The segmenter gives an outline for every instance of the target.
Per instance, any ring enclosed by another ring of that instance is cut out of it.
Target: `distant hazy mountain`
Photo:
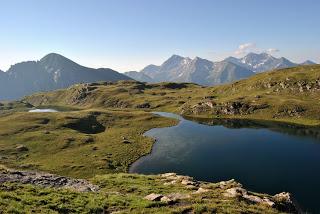
[[[16,99],[26,95],[41,91],[46,91],[69,87],[72,84],[88,82],[107,81],[127,80],[132,78],[130,78],[113,70],[104,68],[96,69],[88,68],[80,65],[58,54],[52,53],[42,58],[40,61],[31,61],[23,62],[13,65],[6,73],[0,72],[0,83],[4,80],[7,84],[0,86],[0,100],[9,99]]]
[[[132,71],[128,71],[130,72],[125,72],[124,74],[129,77],[135,80],[142,82],[153,82],[153,79],[147,75],[142,72]]]
[[[303,65],[313,65],[318,64],[312,61],[308,60],[300,64]]]

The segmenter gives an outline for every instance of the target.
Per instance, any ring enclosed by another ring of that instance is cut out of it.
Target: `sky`
[[[268,52],[275,56],[284,56],[296,62],[301,62],[309,59],[320,63],[320,0],[314,0],[30,0],[26,1],[16,0],[0,0],[0,70],[6,70],[12,65],[18,62],[30,60],[38,60],[47,54],[53,52],[61,54],[83,65],[96,68],[103,67],[111,68],[121,72],[141,69],[149,64],[160,64],[174,54],[191,57],[197,56],[211,60],[218,61],[229,56],[241,57],[249,52]]]

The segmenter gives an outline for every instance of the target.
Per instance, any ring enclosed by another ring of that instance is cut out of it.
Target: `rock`
[[[298,206],[297,206],[295,201],[290,193],[286,192],[282,192],[282,193],[277,194],[273,196],[274,200],[276,204],[275,205],[276,208],[281,211],[293,213],[299,213],[299,211]]]
[[[234,179],[232,179],[227,181],[222,181],[218,183],[220,188],[223,189],[227,186],[231,184],[237,184],[235,185],[241,187],[241,184],[237,183]]]
[[[176,193],[172,193],[165,196],[168,198],[169,198],[171,202],[177,202],[179,200],[186,199],[192,197],[188,194]]]
[[[175,173],[165,173],[163,174],[159,175],[162,177],[173,177],[178,175]]]
[[[195,192],[193,193],[196,194],[200,194],[205,193],[210,191],[211,190],[207,189],[201,187]]]
[[[244,194],[243,197],[244,198],[251,202],[256,203],[262,203],[263,201],[263,199],[257,196],[253,195]]]
[[[188,189],[193,190],[198,188],[194,185],[188,185],[187,184],[186,189]]]
[[[20,152],[25,152],[30,150],[25,146],[23,145],[18,145],[17,147],[16,145],[16,150]]]
[[[136,108],[150,108],[151,107],[150,103],[146,102],[141,104],[136,105]]]
[[[33,164],[24,164],[20,165],[20,168],[24,168],[25,169],[30,168],[34,166]]]
[[[94,138],[90,136],[84,139],[83,140],[83,141],[85,144],[89,143],[93,143],[94,142]]]
[[[271,207],[274,207],[275,205],[275,203],[269,199],[265,197],[265,199],[264,197],[262,203]]]
[[[144,199],[152,201],[160,201],[164,196],[160,194],[150,193],[152,194],[150,194],[145,197],[144,198]]]
[[[163,196],[160,201],[163,202],[170,204],[175,202],[174,201],[168,197],[167,196]]]
[[[177,183],[177,180],[173,180],[169,182],[166,182],[163,184],[167,186],[168,185],[173,185]]]
[[[181,184],[184,185],[195,185],[195,182],[191,180],[187,179],[185,179],[181,181]]]
[[[95,192],[99,190],[98,186],[94,185],[87,181],[82,179],[74,179],[62,176],[55,175],[47,173],[28,171],[22,171],[6,169],[6,172],[0,171],[0,183],[9,182],[15,182],[19,183],[37,185],[46,187],[50,187],[70,189],[81,192]]]
[[[226,197],[242,197],[242,196],[247,194],[247,190],[244,189],[240,187],[235,187],[228,189],[222,194]]]

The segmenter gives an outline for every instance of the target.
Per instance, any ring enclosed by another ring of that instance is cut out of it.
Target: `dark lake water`
[[[303,210],[313,213],[320,213],[320,129],[294,126],[289,124],[258,121],[240,120],[216,120],[203,119],[199,121],[191,119],[186,120],[177,115],[167,113],[157,112],[161,116],[178,118],[182,121],[176,126],[164,128],[155,128],[144,134],[157,140],[150,155],[141,158],[131,166],[130,171],[134,173],[151,174],[170,172],[191,176],[199,180],[215,182],[234,178],[241,183],[249,190],[273,194],[285,191],[291,192],[297,200]]]

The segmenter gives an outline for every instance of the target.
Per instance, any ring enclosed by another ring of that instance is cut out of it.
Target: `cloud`
[[[247,43],[239,45],[238,49],[234,51],[235,56],[236,55],[240,55],[245,54],[256,49],[256,44],[254,43]]]
[[[281,51],[278,49],[274,48],[270,48],[265,51],[266,52],[270,54],[275,53]]]

